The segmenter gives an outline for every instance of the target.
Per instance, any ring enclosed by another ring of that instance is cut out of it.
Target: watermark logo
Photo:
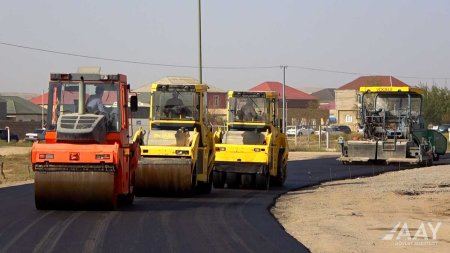
[[[410,228],[406,222],[398,222],[391,230],[382,237],[382,240],[388,241],[395,240],[395,245],[405,246],[406,245],[437,245],[437,235],[438,231],[442,224],[442,222],[437,222],[435,225],[431,222],[421,222],[417,230]]]

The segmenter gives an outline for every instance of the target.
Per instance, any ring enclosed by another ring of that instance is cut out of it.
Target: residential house
[[[326,88],[310,94],[317,98],[318,98],[319,102],[320,103],[319,108],[324,110],[328,110],[330,115],[328,121],[330,123],[336,123],[335,110],[335,89],[333,88]]]
[[[18,134],[20,138],[24,138],[26,132],[30,132],[37,128],[42,128],[42,118],[46,119],[45,118],[47,112],[42,110],[42,107],[38,106],[23,98],[16,96],[0,96],[0,128],[3,129],[8,126],[11,130],[11,131]]]
[[[47,109],[48,105],[48,92],[47,92],[40,95],[36,96],[29,99],[29,101],[36,105],[38,105],[44,108],[45,109]]]
[[[7,116],[7,101],[3,99],[0,98],[0,120],[6,120]]]
[[[225,91],[221,89],[211,85],[207,84],[209,88],[208,87],[207,102],[207,107],[211,124],[216,125],[223,125],[226,119],[227,111],[226,112],[227,104],[227,91]]]
[[[317,98],[309,94],[285,84],[286,109],[287,113],[286,117],[288,125],[304,125],[315,126],[321,124],[321,122],[327,119],[330,113],[326,110],[321,110],[318,108],[319,102]],[[279,82],[267,81],[260,84],[249,89],[251,91],[274,91],[278,92],[279,96],[279,112],[282,116],[282,96],[283,84]]]
[[[43,108],[36,105],[29,101],[23,98],[16,96],[1,96],[2,100],[6,101],[6,119],[12,121],[41,121],[43,115],[46,116],[46,111],[41,109]]]

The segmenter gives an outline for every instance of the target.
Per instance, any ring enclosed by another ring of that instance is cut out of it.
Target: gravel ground
[[[288,193],[280,198],[271,211],[284,227],[286,231],[300,241],[313,252],[450,252],[450,164],[432,167],[413,169],[387,173],[374,177],[329,182],[313,187]],[[434,229],[437,238],[432,239]],[[397,230],[392,229],[398,224]]]

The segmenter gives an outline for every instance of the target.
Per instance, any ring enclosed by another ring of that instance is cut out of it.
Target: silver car
[[[305,135],[306,136],[314,133],[314,130],[310,128],[308,128],[304,126],[299,126],[297,127],[290,127],[286,132],[287,135],[290,136],[301,136]]]
[[[45,140],[45,136],[46,130],[44,129],[36,129],[34,132],[30,133],[26,133],[25,138],[26,141],[38,141]]]

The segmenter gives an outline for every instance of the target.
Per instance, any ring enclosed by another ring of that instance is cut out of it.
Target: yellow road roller
[[[286,179],[286,174],[288,155],[288,146],[286,135],[280,131],[281,123],[278,114],[278,93],[270,91],[253,92],[245,91],[228,91],[227,118],[227,126],[225,131],[216,131],[214,135],[216,155],[215,164],[213,171],[213,184],[215,188],[223,188],[226,184],[228,188],[251,187],[255,187],[259,189],[268,189],[270,184],[278,186],[283,185]]]
[[[145,133],[141,147],[141,155],[135,177],[135,192],[137,196],[154,195],[164,195],[187,196],[197,193],[210,193],[212,186],[212,169],[215,157],[213,135],[207,124],[207,115],[206,106],[207,86],[202,84],[167,84],[153,83],[151,87],[150,106],[150,122],[149,131]]]

